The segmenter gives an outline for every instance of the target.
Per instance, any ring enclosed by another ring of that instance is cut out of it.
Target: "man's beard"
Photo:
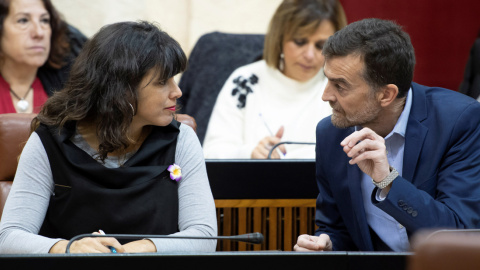
[[[331,102],[329,103],[332,108],[332,112],[331,121],[334,126],[338,128],[346,128],[356,126],[364,126],[367,124],[372,122],[377,119],[381,110],[381,106],[376,103],[374,99],[369,99],[369,100],[361,111],[359,111],[352,115],[346,115],[345,111],[338,105]]]

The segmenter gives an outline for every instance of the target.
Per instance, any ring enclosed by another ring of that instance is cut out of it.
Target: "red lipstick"
[[[175,112],[176,110],[176,106],[170,106],[172,107],[168,107],[165,109]]]

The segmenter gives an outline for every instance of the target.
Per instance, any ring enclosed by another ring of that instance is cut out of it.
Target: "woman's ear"
[[[398,87],[394,84],[389,84],[385,86],[384,86],[380,92],[379,96],[378,96],[380,104],[382,107],[386,107],[390,105],[396,98],[398,95],[399,91]]]

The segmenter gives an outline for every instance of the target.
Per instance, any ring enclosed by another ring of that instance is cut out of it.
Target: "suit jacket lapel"
[[[356,225],[355,223],[356,235],[359,237],[358,241],[361,241],[358,248],[361,250],[373,250],[373,245],[371,239],[365,212],[362,193],[361,188],[362,172],[357,165],[347,165],[347,178],[349,182],[349,190],[351,195],[352,207],[353,214],[355,215]]]
[[[421,122],[427,118],[426,99],[424,89],[416,83],[412,83],[412,106],[407,126],[403,165],[402,177],[408,180],[412,181],[415,172],[426,135],[429,129],[424,125]],[[360,250],[373,250],[373,246],[366,218],[361,189],[361,185],[362,173],[358,166],[348,166],[347,173],[347,178],[349,182],[349,191],[350,191],[353,209],[353,213],[357,222],[356,226],[357,234],[359,237],[358,242]]]
[[[406,136],[404,153],[402,177],[410,181],[413,181],[419,158],[428,129],[426,126],[420,123],[427,118],[427,114],[426,99],[424,89],[419,85],[415,83],[412,83],[412,91],[413,97],[411,110],[407,125]]]

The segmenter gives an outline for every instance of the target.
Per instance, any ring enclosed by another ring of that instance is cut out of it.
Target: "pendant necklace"
[[[34,87],[30,87],[28,91],[26,93],[23,98],[21,98],[13,91],[11,87],[10,86],[10,91],[19,101],[17,102],[17,106],[20,111],[20,112],[24,112],[28,110],[29,106],[29,102],[26,100],[25,100],[29,93],[33,88]]]

